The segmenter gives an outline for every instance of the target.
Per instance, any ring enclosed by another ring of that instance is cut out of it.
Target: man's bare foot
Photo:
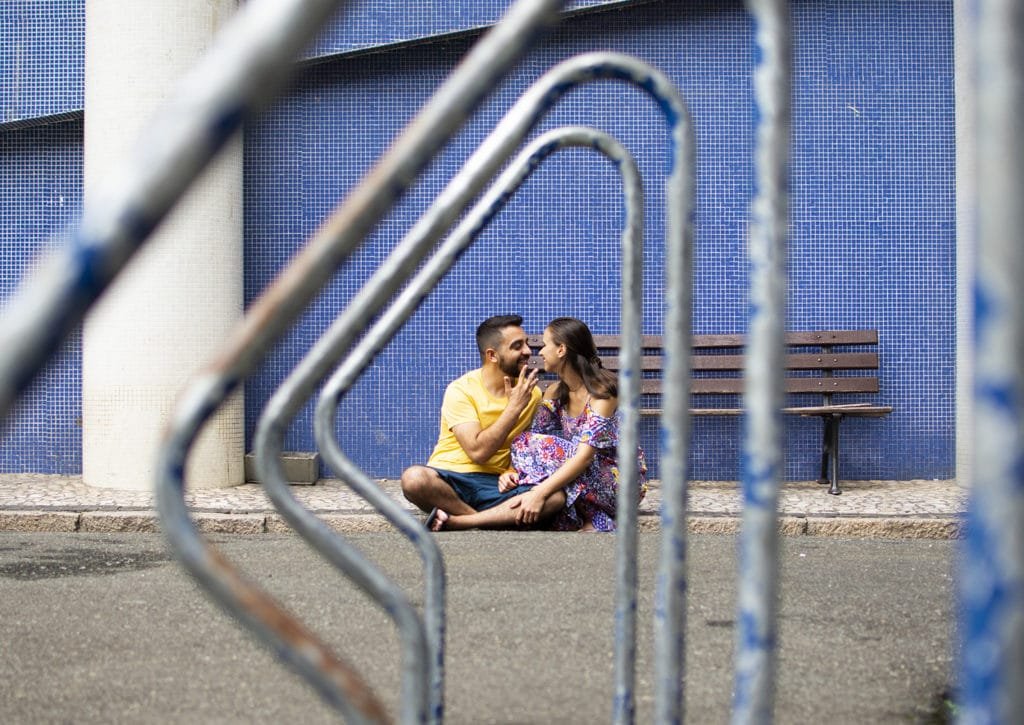
[[[592,521],[586,521],[581,527],[578,531],[581,533],[596,533],[597,531]]]
[[[437,509],[436,515],[431,523],[430,528],[431,531],[436,532],[442,531],[449,517],[447,513],[440,509]]]

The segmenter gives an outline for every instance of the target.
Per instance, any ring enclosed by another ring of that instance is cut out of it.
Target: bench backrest
[[[877,330],[850,330],[842,331],[786,332],[786,393],[809,394],[879,393],[877,372],[879,365]],[[745,336],[740,334],[694,335],[691,362],[693,372],[692,391],[694,395],[730,395],[743,393],[743,377]],[[644,335],[642,345],[643,394],[661,394],[661,376],[665,359],[661,336]],[[620,340],[618,335],[596,334],[595,339],[603,366],[617,371]],[[529,345],[536,350],[542,345],[541,335],[530,335]],[[837,353],[834,348],[844,348]]]

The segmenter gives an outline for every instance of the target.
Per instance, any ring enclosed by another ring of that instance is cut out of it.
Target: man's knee
[[[433,487],[439,478],[433,470],[426,466],[416,465],[405,469],[401,475],[400,480],[402,490],[404,495],[411,500],[419,498]]]

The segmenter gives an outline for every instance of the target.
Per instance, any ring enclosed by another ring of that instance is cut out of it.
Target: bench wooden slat
[[[791,407],[783,408],[784,413],[807,416],[824,416],[839,413],[845,416],[868,417],[882,417],[891,413],[893,409],[891,406],[875,406],[853,407],[841,405],[837,406],[825,406]],[[689,408],[690,414],[697,416],[738,416],[744,413],[743,408]],[[659,416],[663,410],[659,408],[640,408],[640,416]]]
[[[854,353],[801,353],[786,355],[786,369],[791,370],[866,370],[877,369],[879,365],[879,357],[877,353],[858,352]],[[698,371],[740,371],[744,369],[744,355],[696,355],[691,357],[691,369]],[[665,357],[657,355],[642,355],[641,360],[641,371],[661,371],[664,367]],[[602,355],[600,358],[605,368],[615,371],[619,370],[619,357]]]
[[[878,377],[788,377],[785,381],[785,392],[792,394],[832,394],[873,393],[879,392]],[[697,378],[692,381],[691,392],[695,394],[720,394],[735,395],[742,394],[744,389],[744,378],[736,377],[734,378]],[[644,392],[650,394],[660,393],[660,380],[644,379],[642,387]]]
[[[811,346],[878,345],[878,330],[833,330],[829,331],[786,332],[784,337],[786,346]],[[729,333],[727,334],[700,334],[692,336],[693,349],[740,348],[745,346],[745,335],[741,333]],[[598,349],[619,349],[621,336],[613,334],[595,334],[594,338]],[[642,347],[649,349],[661,349],[663,345],[663,335],[642,335]],[[538,334],[528,335],[528,343],[532,348],[539,349],[542,345],[542,336]]]

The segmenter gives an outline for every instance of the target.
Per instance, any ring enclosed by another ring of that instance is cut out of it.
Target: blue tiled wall
[[[50,239],[81,214],[82,164],[82,122],[72,122],[10,131],[0,135],[0,263],[0,300],[8,298],[33,258],[50,245]],[[81,338],[77,331],[64,345],[52,363],[31,386],[4,427],[0,444],[0,471],[74,474],[81,470]]]
[[[888,418],[844,424],[843,477],[910,479],[953,475],[954,296],[952,30],[949,2],[797,2],[790,329],[879,327],[882,341],[882,399],[897,410]],[[583,317],[598,333],[618,329],[618,233],[623,210],[615,169],[592,153],[564,152],[547,162],[487,231],[343,402],[336,431],[344,448],[373,475],[394,476],[408,463],[425,459],[437,434],[437,409],[445,382],[476,363],[471,334],[479,320],[495,312],[519,311],[534,332],[560,313]],[[661,2],[570,20],[536,49],[425,174],[423,180],[340,273],[246,391],[250,431],[264,401],[525,87],[556,61],[582,51],[612,49],[639,55],[676,80],[691,105],[699,142],[695,331],[740,331],[745,327],[747,270],[743,241],[751,176],[750,26],[739,2]],[[451,41],[323,64],[304,72],[295,92],[252,128],[247,150],[247,293],[251,298],[369,167],[466,50],[470,40]],[[640,161],[647,193],[646,331],[661,332],[663,185],[669,149],[656,107],[639,92],[608,82],[575,91],[556,108],[541,128],[579,122],[604,128],[625,142]],[[738,420],[702,419],[696,422],[691,470],[696,478],[737,478]],[[821,433],[816,419],[788,420],[787,476],[814,478]],[[289,433],[287,448],[312,449],[310,405]],[[646,422],[645,443],[655,448],[653,422]]]
[[[327,25],[307,51],[307,57],[314,58],[333,54],[367,50],[375,47],[416,42],[433,37],[461,33],[491,25],[502,17],[510,2],[490,0],[419,0],[414,3],[374,0],[351,0]],[[564,6],[569,13],[623,5],[638,4],[647,0],[567,0]]]
[[[794,4],[796,62],[789,328],[876,327],[882,332],[882,399],[897,411],[886,419],[844,423],[843,478],[942,478],[954,475],[954,284],[952,14],[949,0],[802,0]],[[536,332],[555,314],[582,316],[596,332],[617,331],[621,193],[614,167],[590,151],[563,151],[545,163],[344,400],[337,428],[344,449],[374,476],[396,476],[405,465],[425,459],[437,435],[437,410],[445,382],[477,363],[472,336],[478,320],[496,312],[519,311]],[[747,270],[744,239],[751,173],[750,26],[739,2],[665,0],[571,18],[535,49],[451,144],[246,385],[249,436],[262,404],[526,86],[557,61],[580,51],[614,49],[641,56],[670,75],[688,98],[699,143],[694,327],[697,332],[740,331],[745,327]],[[348,193],[474,41],[469,36],[389,48],[386,52],[330,57],[374,43],[403,43],[409,36],[457,33],[488,21],[506,2],[454,3],[456,22],[403,10],[408,4],[358,0],[348,18],[330,26],[310,53],[322,61],[303,70],[289,95],[246,129],[246,296],[252,301],[338,201]],[[81,123],[77,122],[0,133],[4,164],[0,208],[7,222],[3,234],[5,295],[36,249],[80,209]],[[669,151],[657,107],[639,92],[611,82],[573,91],[537,130],[569,123],[595,124],[622,139],[639,160],[647,194],[645,329],[662,331],[663,186]],[[72,339],[51,372],[34,388],[3,439],[1,469],[73,472],[80,468],[78,342]],[[4,121],[80,108],[80,40],[62,38],[60,7],[80,11],[82,3],[0,3],[5,19],[16,5],[35,6],[53,58],[72,57],[60,79],[37,79],[38,98],[11,97],[8,42],[0,50]],[[695,424],[691,474],[697,478],[737,478],[739,420],[699,420]],[[815,419],[788,420],[787,477],[814,478],[821,429]],[[288,434],[287,448],[313,450],[311,406],[307,406]],[[386,24],[371,16],[380,7],[398,9]],[[645,447],[655,452],[653,422],[644,429]]]
[[[84,0],[1,0],[0,6],[0,124],[65,113],[82,108],[84,72]]]

